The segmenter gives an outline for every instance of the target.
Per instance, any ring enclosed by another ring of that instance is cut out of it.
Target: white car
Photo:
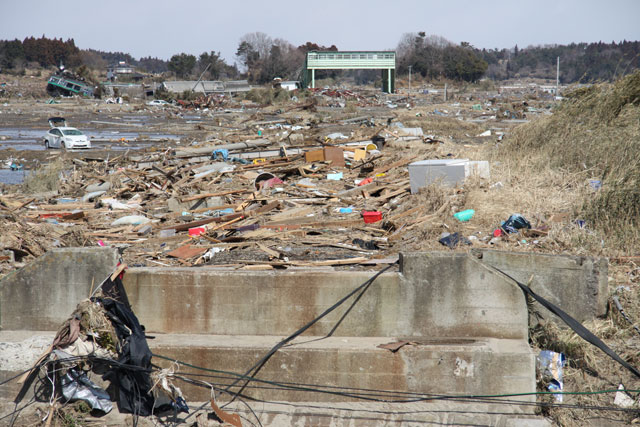
[[[53,148],[63,148],[67,149],[84,148],[88,149],[91,148],[91,142],[88,137],[76,128],[66,126],[66,122],[64,118],[58,117],[53,117],[48,120],[51,128],[44,136],[44,144],[46,149]]]
[[[149,106],[169,106],[172,104],[164,100],[153,100],[146,103]]]

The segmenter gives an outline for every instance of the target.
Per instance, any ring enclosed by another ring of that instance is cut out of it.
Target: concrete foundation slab
[[[0,281],[0,330],[57,330],[61,323],[66,320],[75,309],[78,302],[89,297],[92,285],[97,286],[114,270],[118,261],[118,251],[113,248],[65,248],[51,250],[23,268],[8,275]]]
[[[554,255],[498,251],[492,250],[473,250],[481,261],[502,271],[524,284],[530,283],[530,288],[535,292],[560,307],[579,321],[583,322],[605,315],[607,310],[608,262],[606,258],[599,258],[580,256]],[[556,317],[539,305],[535,306],[547,320],[557,321]],[[558,321],[561,326],[565,324]]]
[[[464,394],[483,395],[531,392],[535,390],[535,360],[527,341],[527,309],[522,291],[510,280],[493,270],[484,257],[437,252],[401,254],[400,271],[385,273],[376,280],[329,338],[325,338],[347,310],[352,299],[313,326],[292,345],[284,347],[273,356],[260,372],[259,379],[354,389],[386,390],[407,393]],[[371,277],[371,271],[302,270],[279,272],[234,271],[211,268],[130,268],[124,282],[134,311],[150,335],[149,345],[154,353],[193,365],[225,372],[242,373],[255,364],[272,346],[304,325]],[[116,252],[89,254],[83,249],[75,253],[56,254],[23,270],[23,281],[2,282],[1,298],[3,336],[22,337],[20,330],[39,329],[53,333],[75,308],[77,303],[88,296],[92,278],[98,284],[115,266]],[[254,398],[294,403],[311,401],[345,404],[354,397],[334,394],[265,388],[270,384],[252,385],[246,390]],[[534,396],[523,396],[517,406],[503,405],[502,412],[531,413]],[[180,385],[189,401],[208,398],[210,391],[185,383]],[[399,340],[412,342],[394,353],[377,346]],[[220,378],[202,377],[220,385],[229,384],[229,375],[223,373]],[[181,365],[180,374],[212,374]],[[171,361],[155,357],[154,362],[169,368]],[[7,379],[14,370],[5,369],[0,376]],[[42,287],[58,275],[54,286]],[[96,273],[96,265],[104,267],[103,273]],[[486,258],[500,259],[497,253]]]
[[[392,337],[325,337],[303,336],[277,352],[262,369],[257,379],[295,384],[321,385],[328,392],[340,391],[348,393],[371,393],[375,390],[428,394],[487,394],[520,393],[524,390],[535,390],[535,358],[526,341],[491,339],[459,339],[417,340],[395,352],[377,347],[399,339]],[[230,372],[242,373],[259,361],[282,337],[177,335],[159,335],[149,343],[154,353],[194,365]],[[268,383],[251,383],[245,393],[255,399],[291,401],[328,401],[341,402],[359,400],[342,395],[294,390],[274,390]],[[210,392],[208,388],[196,388],[182,383],[183,391],[193,398],[207,399]],[[201,378],[207,381],[213,381],[222,386],[231,382],[230,376],[223,375],[215,379]],[[212,373],[181,366],[180,373],[188,377],[189,373],[206,374]],[[535,396],[523,396],[516,399],[525,402],[535,402]],[[156,358],[153,362],[168,367],[172,363]]]

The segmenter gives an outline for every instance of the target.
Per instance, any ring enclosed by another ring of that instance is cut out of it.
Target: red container
[[[382,220],[382,213],[378,211],[363,211],[362,214],[365,223],[374,223]]]
[[[364,179],[359,183],[358,182],[358,186],[363,186],[373,182],[373,178],[371,177]]]
[[[199,235],[205,232],[205,228],[203,227],[193,227],[195,228],[190,228],[188,231],[188,235],[194,237]]]

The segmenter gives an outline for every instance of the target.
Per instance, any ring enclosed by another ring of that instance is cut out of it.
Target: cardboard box
[[[344,155],[344,150],[340,147],[326,147],[323,149],[324,153],[324,161],[332,161],[331,166],[343,167],[345,166]]]
[[[308,163],[324,161],[325,159],[323,150],[312,150],[314,151],[309,151],[305,153],[305,161]]]

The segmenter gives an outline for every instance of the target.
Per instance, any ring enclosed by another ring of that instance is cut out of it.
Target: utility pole
[[[556,86],[556,92],[555,94],[557,98],[559,95],[559,72],[560,58],[558,55],[557,60],[557,67]]]
[[[210,62],[205,69],[201,74],[200,76],[191,90],[193,93],[195,90],[195,89],[202,79],[207,70],[210,68],[211,64]],[[203,92],[206,96],[206,92],[203,83]]]
[[[412,65],[410,65],[408,66],[409,70],[409,99],[411,96],[411,77]]]

